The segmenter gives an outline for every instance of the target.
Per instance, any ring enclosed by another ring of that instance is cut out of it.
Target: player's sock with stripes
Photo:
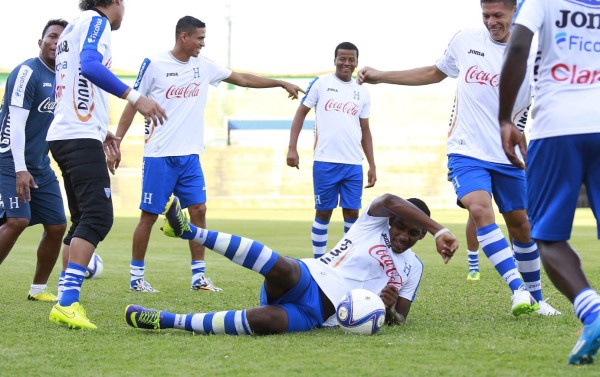
[[[478,250],[474,251],[467,250],[468,264],[469,268],[469,272],[474,271],[479,272],[479,252]]]
[[[498,225],[494,223],[477,229],[477,238],[484,253],[492,263],[502,278],[506,281],[513,292],[524,286],[518,272],[509,243],[503,235]]]
[[[131,287],[135,286],[137,281],[141,279],[144,279],[145,268],[145,264],[144,260],[139,261],[137,260],[131,259],[130,266],[130,285]]]
[[[82,286],[84,280],[84,276],[86,271],[86,267],[79,265],[75,263],[69,262],[67,268],[65,272],[64,283],[64,287],[61,299],[60,300],[60,305],[64,307],[69,306],[75,302],[79,302],[81,286]]]
[[[345,217],[344,222],[344,237],[346,234],[354,223],[355,223],[357,219],[346,219]]]
[[[543,300],[541,281],[541,268],[540,257],[537,245],[533,240],[528,243],[523,244],[513,240],[513,244],[514,256],[518,270],[526,287],[537,302]]]
[[[160,328],[175,328],[183,330],[192,331],[199,334],[217,334],[240,335],[252,335],[252,331],[248,323],[246,316],[246,310],[226,311],[206,313],[180,314],[176,314],[164,311],[160,312]]]
[[[192,281],[191,285],[193,286],[199,283],[200,279],[204,276],[205,272],[205,265],[206,265],[204,260],[192,260],[191,263]]]
[[[279,257],[277,253],[266,246],[254,240],[222,232],[212,231],[197,227],[190,223],[189,225],[195,236],[193,240],[198,243],[224,256],[237,264],[259,273],[265,276],[273,267]]]
[[[592,323],[597,318],[600,313],[600,296],[597,292],[592,289],[588,287],[580,291],[576,296],[573,304],[574,306],[575,313],[581,322],[585,325]]]
[[[329,220],[325,220],[315,217],[312,227],[311,236],[313,248],[313,253],[315,258],[318,258],[325,254],[327,250],[328,232]]]
[[[62,270],[60,273],[58,283],[57,292],[57,296],[56,294],[57,299],[56,302],[59,302],[62,296],[64,289],[64,284],[65,270]]]
[[[30,287],[30,295],[34,296],[40,293],[45,291],[47,286],[46,284],[31,284]]]

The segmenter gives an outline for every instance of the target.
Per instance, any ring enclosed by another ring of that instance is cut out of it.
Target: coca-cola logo
[[[178,87],[173,85],[167,90],[166,95],[166,99],[179,98],[185,98],[196,97],[200,95],[200,87],[201,83],[191,83],[184,87]]]
[[[325,107],[325,111],[336,111],[345,113],[354,116],[358,115],[359,109],[358,105],[352,102],[345,102],[347,103],[337,102],[331,99],[326,102]]]
[[[389,278],[388,284],[391,284],[399,288],[404,284],[402,277],[398,272],[395,266],[392,258],[389,254],[387,249],[385,245],[376,245],[369,249],[369,255],[377,260],[377,261],[384,271]]]
[[[53,102],[50,97],[48,97],[42,101],[39,105],[38,108],[38,112],[54,113],[57,104],[54,100]]]
[[[478,65],[474,65],[469,68],[466,73],[465,78],[465,83],[474,83],[482,85],[488,85],[492,87],[498,87],[499,83],[500,74],[496,74],[490,73],[480,69]]]

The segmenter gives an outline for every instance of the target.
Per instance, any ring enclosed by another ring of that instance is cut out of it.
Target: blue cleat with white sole
[[[569,364],[576,365],[590,364],[593,363],[595,356],[600,347],[600,314],[591,324],[584,325],[580,337],[569,355]]]

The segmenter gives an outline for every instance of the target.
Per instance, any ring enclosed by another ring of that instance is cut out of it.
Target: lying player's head
[[[196,57],[200,54],[200,49],[205,46],[206,24],[197,18],[190,16],[184,16],[176,23],[176,43],[185,51],[187,55]]]
[[[389,222],[390,228],[390,240],[393,252],[398,253],[402,253],[416,244],[416,242],[424,238],[427,233],[427,230],[421,226],[421,222],[411,219],[396,217],[392,217]],[[430,218],[430,211],[425,202],[417,198],[411,198],[406,200],[418,208]]]

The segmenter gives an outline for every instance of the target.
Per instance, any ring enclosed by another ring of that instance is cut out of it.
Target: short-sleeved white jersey
[[[367,119],[370,115],[370,94],[364,85],[358,85],[355,80],[345,82],[339,79],[335,74],[331,73],[316,78],[311,82],[301,103],[309,108],[315,108],[314,153],[314,161],[362,165],[363,155],[361,142],[362,138],[362,132],[359,118]]]
[[[458,32],[450,42],[443,56],[436,63],[436,67],[450,77],[458,79],[454,106],[448,131],[447,153],[465,155],[488,162],[510,164],[502,148],[498,121],[499,101],[499,80],[506,44],[497,42],[491,38],[487,29],[483,27],[478,29],[469,29]],[[528,108],[531,102],[530,78],[529,72],[516,101],[513,113],[513,120],[524,129]],[[529,62],[533,63],[533,53]]]
[[[134,88],[165,108],[168,118],[164,123],[157,126],[151,123],[146,122],[145,129],[145,140],[144,157],[157,157],[180,156],[203,153],[204,149],[204,115],[209,85],[217,86],[220,82],[231,75],[231,70],[220,67],[211,61],[201,56],[197,57],[192,57],[186,62],[179,61],[169,52],[165,52],[152,59],[145,59],[141,67]]]
[[[95,85],[81,74],[81,68],[80,53],[84,48],[97,50],[102,56],[102,62],[109,70],[112,62],[111,41],[111,26],[107,19],[94,10],[89,10],[81,13],[77,19],[68,25],[61,35],[57,44],[55,72],[56,76],[55,92],[57,104],[54,118],[47,135],[47,140],[63,140],[89,138],[104,141],[107,133],[109,120],[108,111],[108,98],[109,94]]]
[[[557,136],[600,132],[600,0],[526,0],[515,23],[525,26],[533,32],[538,32],[538,56],[536,60],[536,97],[532,113],[534,122],[530,130],[530,140]]]
[[[350,289],[363,288],[379,294],[386,285],[393,285],[397,287],[400,297],[413,301],[420,283],[423,271],[423,264],[413,251],[409,249],[400,254],[393,252],[390,244],[389,217],[375,217],[368,215],[368,207],[352,226],[344,238],[328,253],[317,259],[302,259],[309,269],[313,277],[323,292],[336,307]],[[335,316],[326,321],[326,325],[336,325]]]

